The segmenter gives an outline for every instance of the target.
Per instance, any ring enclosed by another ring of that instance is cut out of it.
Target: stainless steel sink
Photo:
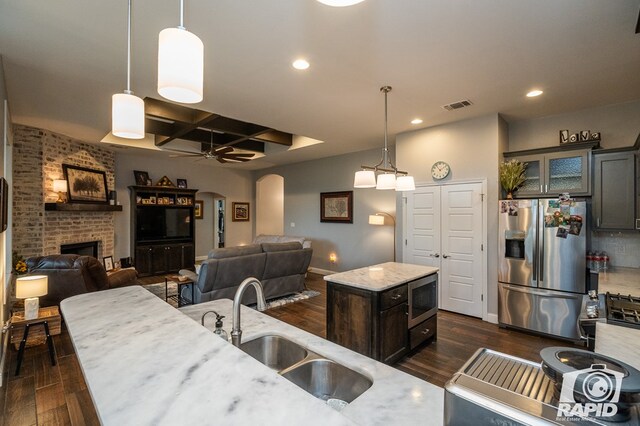
[[[263,364],[278,372],[292,366],[306,358],[308,354],[307,350],[301,346],[283,337],[274,335],[266,335],[241,344],[240,349]]]
[[[324,358],[319,355],[288,339],[277,335],[267,335],[240,344],[240,349],[263,364],[276,371],[288,380],[314,396],[325,401],[335,409],[340,410],[359,396],[372,386],[373,382],[369,378],[334,361]]]
[[[336,399],[350,403],[372,386],[373,382],[365,376],[331,360],[325,359],[314,359],[303,363],[283,373],[282,376],[286,378],[309,393],[320,399],[327,401],[331,399]]]

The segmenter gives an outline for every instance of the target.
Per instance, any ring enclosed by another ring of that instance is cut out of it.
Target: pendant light
[[[128,0],[127,40],[127,88],[124,93],[114,94],[112,97],[112,134],[118,137],[132,139],[141,139],[145,137],[145,116],[144,103],[142,99],[134,95],[130,88],[131,60],[131,11],[132,0]]]
[[[338,7],[344,7],[354,5],[360,3],[365,0],[317,0],[321,3],[329,6]]]
[[[385,110],[384,133],[384,146],[382,159],[374,166],[361,166],[362,170],[356,172],[354,179],[354,188],[375,188],[381,190],[387,190],[394,189],[397,191],[410,191],[415,190],[415,183],[413,177],[408,175],[408,172],[398,170],[391,160],[388,148],[388,135],[387,126],[388,118],[387,95],[392,89],[390,86],[383,86],[379,90],[384,93],[384,97],[385,101],[384,106]],[[377,175],[377,180],[376,182],[376,172],[383,172]]]
[[[179,103],[197,103],[202,101],[203,97],[204,50],[202,41],[195,35],[184,28],[184,1],[180,0],[180,25],[176,28],[167,28],[161,31],[159,35],[158,62],[158,93],[165,98]]]

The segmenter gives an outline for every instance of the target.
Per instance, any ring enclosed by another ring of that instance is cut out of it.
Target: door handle
[[[445,259],[451,257],[448,255],[443,254],[442,257],[445,258]]]
[[[430,331],[430,329],[428,328],[425,329],[420,332],[424,335],[428,334]]]
[[[428,255],[431,257],[438,258],[441,256],[437,253],[433,254]]]
[[[600,227],[600,217],[598,217],[596,221],[597,223],[597,227]]]
[[[636,219],[636,229],[640,230],[640,219]]]
[[[397,300],[401,298],[403,296],[400,294],[395,294],[397,295],[393,295],[391,298],[391,300]]]
[[[547,193],[548,191],[548,184],[545,184],[545,191],[543,192]]]

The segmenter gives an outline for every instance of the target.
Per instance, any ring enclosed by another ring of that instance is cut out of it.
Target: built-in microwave
[[[437,274],[433,274],[428,276],[408,283],[408,299],[409,311],[408,327],[411,328],[421,323],[437,313],[438,305],[437,278]]]

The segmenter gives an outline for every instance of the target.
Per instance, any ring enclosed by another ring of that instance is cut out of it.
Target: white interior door
[[[440,308],[477,317],[482,317],[483,268],[482,263],[483,201],[481,183],[443,185],[441,192],[441,221],[442,233],[441,246],[442,254],[440,281]]]
[[[440,186],[431,186],[429,187],[419,187],[413,192],[407,193],[406,212],[407,227],[406,242],[406,248],[403,252],[403,262],[436,267],[440,268],[440,191]]]

